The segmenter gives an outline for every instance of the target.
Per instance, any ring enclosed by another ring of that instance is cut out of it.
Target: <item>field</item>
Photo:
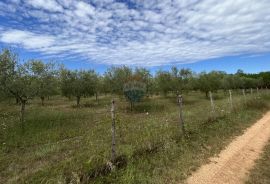
[[[83,98],[79,109],[75,105],[75,99],[69,99],[59,96],[55,96],[45,101],[45,106],[41,106],[41,102],[38,98],[29,102],[26,107],[26,116],[24,132],[22,131],[19,121],[19,106],[15,105],[14,98],[0,102],[0,138],[1,142],[0,159],[0,183],[121,183],[125,184],[130,183],[178,183],[182,181],[200,165],[207,162],[207,158],[219,152],[234,136],[238,135],[269,109],[270,91],[260,91],[260,94],[247,94],[246,104],[241,91],[233,91],[233,109],[230,109],[229,94],[222,91],[214,94],[215,114],[211,112],[210,100],[202,93],[196,92],[190,92],[183,95],[183,113],[186,131],[183,137],[179,124],[179,109],[176,99],[172,94],[166,97],[158,96],[147,97],[141,102],[136,104],[133,113],[129,109],[129,103],[123,98],[116,96],[101,96],[97,103],[94,98]],[[110,102],[113,97],[116,101],[116,147],[118,163],[112,171],[108,169],[111,153],[111,125]]]

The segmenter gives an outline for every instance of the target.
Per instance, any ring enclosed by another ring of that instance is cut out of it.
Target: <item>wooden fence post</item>
[[[230,106],[231,112],[233,110],[233,106],[232,97],[232,92],[233,91],[229,90],[230,100]]]
[[[112,142],[111,157],[111,161],[113,162],[115,160],[116,156],[116,152],[115,148],[116,144],[115,139],[115,101],[113,100],[112,99],[111,110],[112,125],[111,129],[112,133]]]
[[[182,95],[178,95],[178,99],[179,109],[179,121],[181,129],[183,134],[185,133],[185,129],[184,124],[182,110],[182,104],[183,100]]]
[[[212,114],[213,116],[215,113],[215,108],[213,99],[212,94],[211,90],[210,92],[209,90],[209,95],[211,104]]]
[[[244,98],[244,102],[246,106],[247,103],[246,98],[245,89],[242,89],[242,91]]]

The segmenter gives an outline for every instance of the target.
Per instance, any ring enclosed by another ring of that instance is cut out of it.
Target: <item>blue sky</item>
[[[250,73],[270,70],[270,16],[269,12],[270,0],[226,0],[222,1],[210,0],[127,0],[46,0],[0,0],[0,48],[9,47],[18,52],[23,61],[33,58],[46,61],[53,60],[64,64],[71,69],[95,69],[101,73],[105,71],[107,67],[114,65],[126,65],[134,67],[139,66],[146,67],[153,71],[161,69],[169,69],[173,66],[189,68],[197,72],[203,71],[220,70],[233,74],[238,68]]]

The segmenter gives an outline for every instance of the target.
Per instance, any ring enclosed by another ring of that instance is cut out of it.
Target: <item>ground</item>
[[[255,184],[253,183],[260,184],[266,184],[270,183],[270,141],[269,141],[267,146],[266,146],[260,159],[258,160],[257,161],[255,167],[249,172],[251,173],[246,182],[248,184]]]
[[[264,115],[263,118],[258,121],[244,132],[244,134],[237,137],[223,150],[221,152],[218,156],[210,158],[210,163],[202,166],[187,179],[188,183],[193,184],[213,184],[211,183],[220,184],[226,184],[224,183],[233,184],[238,184],[243,183],[247,180],[250,169],[253,168],[257,159],[260,158],[263,149],[267,143],[270,138],[270,111]]]
[[[269,99],[269,92],[261,92],[261,96],[249,95],[246,105],[240,91],[233,91],[234,109],[230,109],[227,93],[221,91],[214,95],[216,111],[213,115],[211,111],[210,102],[203,93],[195,92],[184,94],[183,111],[186,133],[183,137],[179,124],[179,108],[173,95],[166,97],[156,96],[145,98],[143,102],[136,104],[135,111],[130,112],[128,103],[125,99],[114,96],[102,96],[98,103],[92,98],[83,99],[81,107],[76,109],[75,101],[57,96],[46,101],[43,108],[38,98],[33,100],[26,106],[26,114],[25,129],[23,133],[19,121],[19,107],[14,104],[15,100],[10,99],[0,103],[0,120],[1,124],[0,135],[1,144],[0,161],[0,183],[65,183],[80,180],[91,183],[181,183],[195,170],[201,165],[207,162],[207,158],[216,154],[236,136],[241,134],[244,130],[257,120],[268,110]],[[105,165],[110,162],[111,138],[111,127],[110,102],[112,98],[116,99],[117,114],[116,121],[116,143],[117,153],[121,162],[120,166],[111,172],[107,172]]]

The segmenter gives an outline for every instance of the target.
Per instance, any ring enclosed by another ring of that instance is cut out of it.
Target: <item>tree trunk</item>
[[[21,100],[21,109],[20,114],[21,112],[21,119],[20,117],[21,122],[22,130],[24,130],[24,118],[25,110],[26,100]]]
[[[41,98],[42,106],[44,106],[44,101],[45,97],[41,96],[43,97],[39,97]]]
[[[206,98],[210,97],[208,95],[208,91],[205,92]]]
[[[80,98],[82,97],[78,96],[77,96],[76,100],[77,98],[77,107],[79,107],[80,103]]]
[[[16,98],[16,105],[20,104],[19,103],[19,98]]]

